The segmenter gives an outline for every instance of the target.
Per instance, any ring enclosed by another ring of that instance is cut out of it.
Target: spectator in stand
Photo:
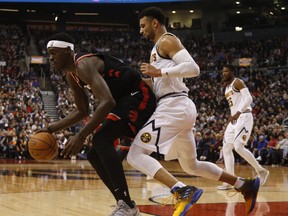
[[[210,149],[214,144],[215,140],[210,137],[211,133],[210,131],[206,131],[205,133],[204,131],[204,135],[203,137],[199,142],[197,149],[197,155],[201,161],[205,161],[210,159]]]
[[[223,161],[222,144],[223,146],[223,135],[222,135],[219,133],[215,135],[215,140],[214,145],[211,146],[210,151],[211,158],[210,160],[211,162],[222,163]]]
[[[265,158],[265,155],[261,156],[263,164],[264,162],[265,164],[266,165],[276,165],[277,163],[277,161],[273,160],[272,155],[276,148],[277,143],[278,141],[275,136],[274,134],[271,134],[269,138],[269,140],[267,146],[267,154]]]
[[[273,153],[276,154],[272,157],[276,159],[274,160],[281,161],[281,165],[286,165],[288,158],[288,131],[287,129],[283,136],[285,137],[284,139],[282,134],[279,135],[279,139],[277,144],[276,147],[276,151]]]
[[[20,159],[18,160],[26,159],[28,153],[27,150],[27,141],[26,141],[23,133],[20,133],[17,138],[18,138],[15,145],[16,145],[15,159]]]
[[[254,156],[257,157],[257,162],[258,160],[260,164],[262,164],[262,160],[261,151],[264,151],[262,152],[266,151],[266,150],[268,144],[268,142],[264,135],[260,135],[259,138],[258,144],[257,145],[257,149],[254,149]]]
[[[202,136],[201,132],[197,131],[195,134],[195,140],[196,148],[198,148],[201,138],[202,140]]]
[[[278,140],[276,145],[275,148],[271,149],[271,152],[269,157],[268,158],[268,162],[271,162],[272,166],[276,166],[280,164],[283,160],[283,153],[286,145],[287,147],[288,145],[288,139],[284,138],[284,133],[280,133],[278,137]]]
[[[247,143],[246,147],[249,151],[253,153],[254,149],[257,149],[258,142],[257,141],[255,138],[255,136],[251,135]]]

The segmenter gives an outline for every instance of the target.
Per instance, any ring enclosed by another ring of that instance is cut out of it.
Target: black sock
[[[126,202],[126,204],[132,208],[135,207],[131,200],[123,168],[122,163],[116,151],[113,143],[115,139],[119,138],[131,133],[131,131],[127,123],[127,122],[121,120],[115,121],[109,120],[105,120],[102,125],[100,130],[95,134],[92,140],[93,145],[92,148],[96,153],[98,157],[96,162],[91,156],[89,161],[94,164],[93,166],[102,180],[113,194],[117,201],[122,200]]]
[[[116,200],[117,200],[117,197],[115,193],[114,194],[114,189],[112,183],[109,178],[109,177],[106,172],[103,165],[102,164],[100,159],[94,149],[92,148],[88,151],[87,156],[87,158],[90,163],[100,178],[113,195]]]

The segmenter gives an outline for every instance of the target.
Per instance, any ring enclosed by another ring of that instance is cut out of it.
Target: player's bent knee
[[[184,172],[185,172],[190,175],[193,175],[197,176],[198,170],[196,170],[192,168],[183,168]]]
[[[198,161],[196,159],[194,160],[181,160],[181,163],[180,163],[183,170],[185,172],[191,175],[197,175],[197,173],[199,170],[198,171],[198,167],[197,165]]]
[[[129,165],[130,165],[134,168],[144,173],[148,172],[147,171],[147,168],[144,166],[143,165],[140,159],[139,161],[139,158],[141,157],[134,156],[136,155],[132,154],[129,152],[126,159]]]
[[[245,149],[244,148],[245,143],[241,142],[236,140],[235,145],[234,143],[234,148],[237,153],[240,152],[241,152]]]
[[[130,165],[135,168],[137,164],[137,163],[134,159],[134,157],[132,153],[132,152],[129,151],[126,159],[129,165]]]

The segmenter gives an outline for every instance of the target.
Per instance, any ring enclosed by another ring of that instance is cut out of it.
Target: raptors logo
[[[147,143],[151,141],[151,134],[150,134],[146,132],[142,134],[141,137],[141,141],[145,143]]]

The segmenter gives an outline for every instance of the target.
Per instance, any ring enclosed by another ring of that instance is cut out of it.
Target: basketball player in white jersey
[[[269,171],[263,168],[256,160],[252,153],[247,149],[245,147],[249,139],[252,130],[253,124],[252,108],[250,104],[252,103],[252,97],[250,93],[243,80],[234,77],[235,68],[231,65],[227,65],[223,67],[222,74],[222,81],[225,82],[226,87],[225,92],[225,96],[228,102],[231,111],[231,115],[228,121],[228,125],[225,131],[223,142],[223,154],[225,165],[226,171],[234,175],[234,163],[235,161],[232,149],[234,148],[236,152],[252,166],[253,166],[260,178],[260,184],[263,185],[266,181],[269,174]],[[225,190],[232,189],[232,186],[225,183],[221,184],[223,185],[216,187],[220,190]]]
[[[247,212],[251,212],[255,206],[260,180],[258,177],[250,180],[237,177],[226,172],[216,165],[209,162],[198,161],[196,155],[196,149],[193,131],[192,131],[196,118],[197,112],[194,104],[188,96],[188,89],[183,81],[183,78],[194,77],[198,76],[200,72],[199,67],[177,37],[172,34],[167,32],[165,26],[165,17],[163,11],[159,8],[155,7],[151,7],[144,10],[139,14],[140,32],[144,37],[153,41],[154,45],[151,54],[150,63],[142,63],[140,69],[144,75],[149,75],[152,79],[154,92],[158,101],[156,110],[152,116],[138,133],[135,138],[128,153],[127,160],[133,167],[150,176],[171,188],[171,193],[175,196],[177,201],[173,216],[179,215],[185,216],[194,203],[196,203],[202,194],[203,190],[195,187],[186,185],[178,180],[173,176],[156,160],[149,155],[153,152],[157,152],[164,155],[166,160],[178,159],[179,162],[184,171],[192,175],[196,175],[224,182],[231,184],[243,194],[246,202]]]

